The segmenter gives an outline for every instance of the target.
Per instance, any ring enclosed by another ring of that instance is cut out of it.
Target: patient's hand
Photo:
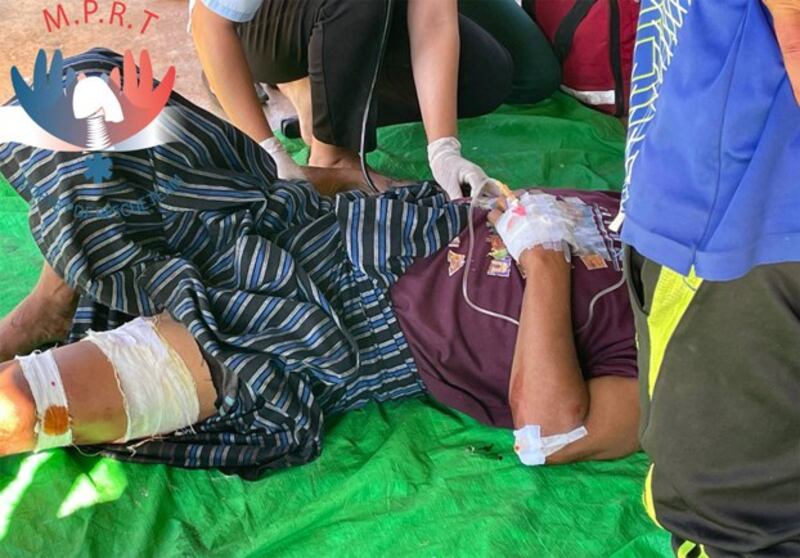
[[[555,266],[555,268],[560,268],[567,272],[570,268],[570,264],[566,257],[564,251],[547,248],[541,245],[535,245],[526,249],[522,250],[517,259],[518,266],[526,277],[535,272],[536,268]],[[495,210],[494,208],[488,215],[487,219],[492,225],[496,227],[499,220],[508,210],[508,203],[505,197],[501,196],[497,198]]]

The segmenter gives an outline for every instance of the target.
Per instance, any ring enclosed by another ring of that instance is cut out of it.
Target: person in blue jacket
[[[800,245],[800,0],[727,0],[723,2],[644,0],[641,7],[632,90],[622,237],[627,244],[626,271],[637,326],[642,418],[640,442],[653,461],[645,483],[645,504],[651,517],[670,532],[677,556],[800,556]]]

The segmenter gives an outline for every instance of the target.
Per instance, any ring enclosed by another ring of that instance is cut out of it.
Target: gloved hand
[[[307,177],[300,166],[297,165],[285,149],[279,139],[273,136],[264,140],[259,144],[264,150],[268,152],[275,162],[277,169],[278,178],[289,180],[297,179],[298,180],[307,180]]]
[[[481,168],[461,156],[461,143],[454,137],[443,137],[429,144],[427,148],[429,164],[435,180],[445,191],[451,200],[463,197],[460,185],[465,184],[469,185],[471,194],[479,192],[490,179]]]

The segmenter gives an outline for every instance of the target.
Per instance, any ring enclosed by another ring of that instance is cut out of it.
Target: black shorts
[[[673,545],[680,556],[800,556],[800,262],[759,266],[740,279],[726,282],[704,281],[693,276],[685,277],[644,258],[628,248],[626,267],[637,329],[642,412],[641,443],[654,462],[646,480],[645,501],[650,516],[673,534]]]
[[[415,121],[421,118],[411,66],[406,13],[408,0],[265,0],[252,21],[239,25],[238,30],[255,81],[273,84],[285,83],[309,76],[311,84],[314,136],[323,142],[355,150],[360,148],[362,120],[380,49],[386,18],[391,15],[391,27],[367,128],[366,149],[374,150],[376,126]],[[509,52],[487,32],[467,17],[459,16],[459,25],[461,46],[458,91],[458,117],[476,116],[493,111],[510,95],[512,85],[513,63]]]

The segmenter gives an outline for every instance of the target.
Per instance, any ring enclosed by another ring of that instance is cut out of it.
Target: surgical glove
[[[462,198],[461,184],[467,184],[470,188],[471,195],[476,195],[490,179],[480,167],[465,159],[461,155],[461,143],[454,137],[444,137],[430,143],[427,148],[429,164],[434,178],[439,185],[444,189],[450,199]]]
[[[272,158],[276,165],[278,178],[289,180],[308,180],[301,167],[297,165],[285,149],[279,139],[273,136],[264,140],[259,144]]]

